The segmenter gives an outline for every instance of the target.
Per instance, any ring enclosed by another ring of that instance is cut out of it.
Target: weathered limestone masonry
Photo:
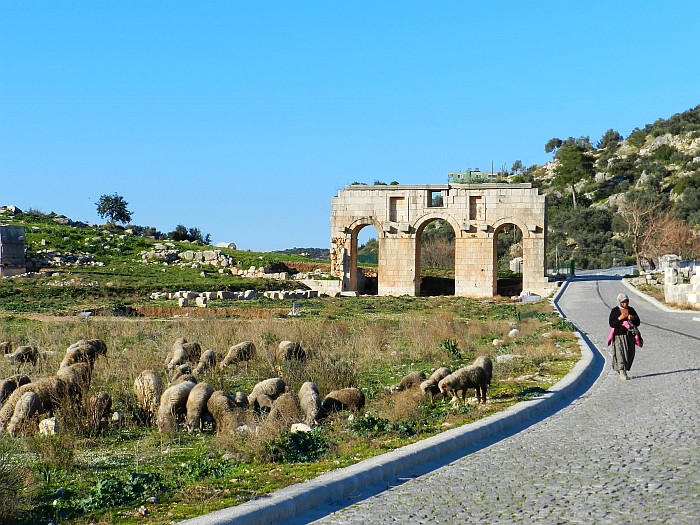
[[[25,256],[25,230],[23,226],[5,225],[0,225],[0,276],[12,276],[22,274],[26,272]]]
[[[450,183],[438,185],[347,186],[332,199],[331,230],[331,274],[342,279],[342,291],[358,290],[357,249],[358,232],[365,226],[373,226],[378,233],[379,251],[378,274],[378,295],[416,295],[420,294],[420,236],[430,222],[440,219],[447,221],[455,231],[455,296],[490,297],[496,295],[497,267],[496,238],[506,225],[514,225],[522,231],[523,263],[523,293],[547,296],[555,289],[544,274],[545,263],[546,197],[530,184],[501,184],[497,183],[469,184]]]

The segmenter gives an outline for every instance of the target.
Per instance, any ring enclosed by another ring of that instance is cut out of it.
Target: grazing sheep
[[[225,357],[220,365],[220,369],[224,369],[231,365],[241,362],[249,361],[255,356],[256,350],[254,343],[248,341],[244,341],[230,347]]]
[[[234,401],[237,407],[245,409],[249,408],[249,399],[247,394],[243,392],[236,392],[234,396]]]
[[[429,378],[422,382],[419,386],[424,398],[430,397],[432,399],[440,393],[439,389],[438,384],[435,380]]]
[[[286,385],[283,379],[279,377],[275,378],[271,378],[261,381],[255,385],[251,393],[248,397],[248,402],[249,406],[254,406],[257,398],[261,395],[267,395],[272,401],[286,391]]]
[[[195,383],[188,381],[172,385],[163,392],[160,399],[157,417],[157,427],[160,432],[173,432],[176,428],[177,420],[177,416],[186,413],[187,400],[191,391],[195,387]]]
[[[215,390],[207,383],[197,383],[191,390],[187,399],[186,406],[186,417],[185,424],[188,431],[191,432],[195,430],[202,430],[203,426],[203,420],[207,412],[207,404],[209,399]]]
[[[185,363],[180,365],[179,365],[173,369],[170,373],[170,383],[174,383],[178,378],[184,375],[192,375],[193,371],[189,363]]]
[[[183,375],[178,375],[174,380],[169,383],[169,386],[175,385],[184,382],[191,382],[195,384],[199,383],[198,382],[196,378],[191,374],[181,374]]]
[[[439,381],[451,373],[450,369],[446,367],[440,367],[433,372],[428,378],[420,384],[420,389],[422,392],[424,397],[429,397],[433,399],[440,395],[440,391],[438,385]]]
[[[299,398],[296,393],[290,392],[282,394],[273,401],[268,418],[270,421],[282,421],[286,426],[290,426],[293,423],[297,422],[301,419],[302,411]]]
[[[112,400],[108,393],[104,392],[98,392],[89,397],[86,404],[86,410],[89,423],[91,428],[99,429],[102,419],[108,416],[112,408]]]
[[[145,370],[134,380],[133,390],[139,404],[147,415],[147,421],[149,424],[154,422],[156,418],[157,409],[163,389],[161,378],[154,370]]]
[[[90,364],[86,362],[78,362],[70,365],[62,367],[57,371],[56,375],[59,379],[63,380],[66,385],[68,394],[75,399],[80,399],[83,393],[88,392],[91,384],[92,368]]]
[[[6,399],[10,396],[12,392],[21,386],[30,382],[30,378],[25,375],[18,374],[7,378],[0,382],[0,407]]]
[[[19,347],[13,352],[9,354],[6,354],[6,358],[12,363],[17,364],[26,363],[30,363],[35,367],[39,356],[39,350],[34,346],[25,345]]]
[[[216,364],[216,353],[212,350],[207,350],[200,355],[199,361],[197,365],[192,372],[193,375],[199,375],[207,372],[213,370]]]
[[[269,414],[272,408],[274,401],[271,397],[266,394],[261,393],[254,399],[250,407],[256,414],[263,415]]]
[[[481,366],[486,373],[487,377],[487,387],[489,387],[492,379],[493,371],[493,363],[489,356],[481,355],[476,358],[473,364],[475,366]]]
[[[200,360],[202,350],[201,349],[201,345],[197,342],[185,342],[181,345],[187,353],[187,359],[192,362],[196,362]]]
[[[277,356],[280,361],[289,361],[293,360],[300,361],[305,361],[309,358],[307,350],[303,349],[300,343],[291,341],[285,341],[280,341],[278,349]]]
[[[317,385],[315,383],[306,381],[300,388],[298,395],[301,409],[304,416],[304,422],[309,425],[313,425],[317,423],[320,418],[321,406],[321,401]]]
[[[240,407],[236,403],[235,398],[229,395],[224,390],[217,390],[212,393],[209,398],[206,406],[207,410],[212,416],[217,433],[228,432],[236,428],[240,411]]]
[[[39,410],[42,413],[46,412],[52,413],[66,396],[67,387],[64,381],[55,376],[40,379],[23,385],[15,389],[0,409],[0,434],[3,433],[14,412],[15,406],[25,392],[33,392],[38,395],[40,403]]]
[[[18,428],[28,421],[32,417],[39,412],[40,406],[40,400],[38,395],[33,392],[29,391],[24,393],[15,405],[13,414],[7,427],[7,432],[13,437],[16,435]]]
[[[80,340],[69,346],[59,368],[62,368],[80,362],[88,362],[92,368],[97,358],[101,355],[106,357],[107,349],[106,344],[101,340],[96,339],[92,340]]]
[[[475,388],[477,400],[485,403],[486,399],[487,381],[487,375],[484,369],[479,366],[470,365],[459,369],[441,380],[438,384],[439,390],[444,396],[451,395],[456,399],[458,398],[458,393],[461,393],[461,400],[464,405],[466,401],[467,388]]]
[[[439,367],[430,375],[428,379],[435,381],[437,384],[443,378],[448,376],[451,372],[450,368],[444,367]]]
[[[188,362],[189,356],[188,351],[184,347],[187,341],[183,338],[178,338],[174,343],[168,355],[166,362],[166,367],[171,370],[179,366]]]
[[[342,410],[349,410],[356,413],[362,410],[365,404],[365,396],[362,391],[353,387],[332,391],[323,399],[321,407],[324,416],[332,412],[336,412]]]
[[[398,385],[394,386],[392,390],[397,391],[401,391],[408,390],[416,386],[419,386],[426,378],[425,373],[418,371],[411,371],[403,377]]]

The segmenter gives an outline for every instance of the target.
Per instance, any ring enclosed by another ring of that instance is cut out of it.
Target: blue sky
[[[465,1],[455,2],[333,1],[257,2],[104,2],[1,2],[0,12],[0,204],[63,214],[75,220],[100,223],[95,204],[101,195],[119,193],[129,204],[134,223],[168,232],[180,224],[211,234],[212,242],[235,242],[239,248],[259,251],[329,246],[331,197],[351,182],[397,181],[403,184],[445,184],[448,172],[478,167],[486,172],[520,160],[527,166],[547,162],[544,145],[551,137],[590,136],[595,143],[610,127],[627,136],[632,130],[700,104],[700,1],[519,1]]]

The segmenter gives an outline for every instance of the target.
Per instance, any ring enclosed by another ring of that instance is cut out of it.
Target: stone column
[[[455,295],[467,297],[491,297],[495,295],[495,281],[496,255],[492,237],[478,237],[474,235],[455,239]]]
[[[544,274],[545,250],[544,236],[531,236],[529,237],[523,237],[522,243],[523,251],[523,293],[528,293],[540,295],[548,295],[548,280]]]
[[[379,237],[378,295],[399,296],[403,295],[416,296],[420,294],[420,273],[416,253],[416,239],[414,235],[405,237],[391,236]]]

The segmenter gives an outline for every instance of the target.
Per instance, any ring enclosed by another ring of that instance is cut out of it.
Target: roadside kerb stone
[[[587,390],[599,376],[605,361],[585,335],[576,331],[583,357],[566,376],[542,395],[516,404],[503,411],[473,423],[445,431],[437,435],[379,456],[364,460],[354,465],[328,473],[311,480],[281,489],[269,495],[232,507],[180,522],[184,525],[267,525],[289,520],[322,507],[350,499],[354,502],[380,492],[390,485],[396,485],[409,478],[424,474],[516,433],[568,405],[573,399]],[[557,302],[567,286],[568,280],[562,286],[552,301],[561,315]]]

